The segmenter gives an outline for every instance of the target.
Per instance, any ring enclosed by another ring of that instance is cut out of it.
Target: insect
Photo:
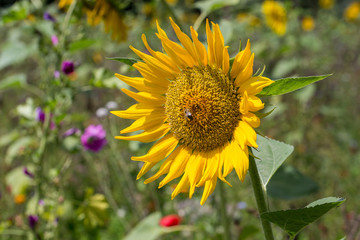
[[[189,109],[186,108],[184,111],[184,115],[186,119],[191,121],[192,119],[193,121],[193,116]]]

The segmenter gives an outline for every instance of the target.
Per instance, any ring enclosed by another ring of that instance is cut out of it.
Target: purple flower
[[[36,226],[39,220],[39,217],[35,215],[29,215],[28,217],[28,221],[30,228],[34,229]]]
[[[82,144],[86,150],[88,150],[96,152],[100,151],[103,147],[103,146],[107,144],[106,136],[106,132],[103,128],[102,125],[89,125],[85,130],[83,135],[81,136],[81,140]]]
[[[67,61],[63,61],[62,64],[61,68],[64,74],[65,73],[67,75],[69,75],[73,73],[74,71],[74,67],[75,69],[74,63],[71,61],[65,60]]]
[[[52,35],[51,38],[51,39],[53,46],[57,46],[59,42],[59,41],[56,35]]]
[[[60,76],[60,72],[56,70],[55,72],[54,70],[54,78],[58,79]]]
[[[23,173],[29,177],[32,178],[34,178],[34,175],[30,172],[28,170],[25,166],[23,169]]]
[[[72,128],[68,129],[68,130],[64,132],[63,137],[66,137],[77,134],[80,134],[80,130],[77,128]]]
[[[38,202],[39,206],[44,206],[45,203],[43,199],[40,199]]]
[[[56,21],[54,17],[50,14],[47,12],[46,11],[43,15],[43,18],[46,20],[54,22]]]
[[[45,122],[45,112],[39,107],[37,107],[35,111],[36,115],[36,120],[43,123]],[[50,129],[54,129],[55,128],[55,124],[52,120],[50,123]]]

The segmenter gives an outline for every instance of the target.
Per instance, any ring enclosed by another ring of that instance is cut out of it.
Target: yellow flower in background
[[[15,194],[13,201],[14,199],[14,203],[19,204],[21,204],[25,202],[26,198],[27,197],[23,194],[17,194],[16,196]]]
[[[117,9],[105,0],[96,0],[95,4],[93,9],[87,9],[86,11],[88,24],[92,26],[97,26],[102,20],[104,23],[104,28],[106,33],[111,32],[112,39],[118,41],[122,41],[126,40],[127,36],[127,27],[124,22],[123,17],[119,13]]]
[[[260,125],[260,120],[254,113],[263,108],[264,104],[256,95],[265,87],[274,82],[266,77],[258,76],[253,76],[253,66],[254,54],[250,50],[250,41],[248,41],[245,49],[237,54],[231,68],[229,61],[228,47],[224,45],[224,40],[218,24],[212,23],[212,31],[208,21],[206,22],[207,48],[199,41],[197,32],[190,26],[191,40],[170,18],[172,26],[181,45],[170,40],[164,30],[157,23],[158,35],[165,53],[152,50],[143,34],[142,39],[149,55],[138,50],[131,46],[129,47],[144,61],[133,64],[143,77],[132,77],[116,74],[118,78],[139,91],[138,93],[125,89],[121,89],[124,93],[133,98],[138,102],[126,110],[111,112],[115,115],[122,118],[135,120],[131,125],[120,132],[122,134],[143,130],[143,132],[128,136],[116,136],[117,139],[145,142],[157,141],[150,149],[146,155],[132,157],[131,160],[144,162],[137,179],[141,177],[157,164],[161,164],[159,171],[154,175],[146,180],[145,184],[151,182],[166,174],[159,185],[159,189],[174,179],[181,177],[172,194],[172,199],[181,192],[189,192],[189,198],[193,196],[196,187],[205,187],[200,204],[204,204],[210,194],[214,191],[218,178],[231,186],[224,178],[234,169],[242,182],[249,168],[248,147],[253,147],[257,148],[255,128]]]
[[[313,18],[314,17],[309,16],[305,16],[302,20],[302,29],[305,31],[311,31],[313,30],[315,26],[315,22]]]
[[[247,13],[239,13],[237,16],[237,20],[240,22],[245,22],[249,24],[250,26],[255,27],[260,25],[260,19],[257,17],[251,14]]]
[[[266,22],[269,27],[278,35],[284,35],[286,31],[287,20],[286,11],[284,7],[279,3],[275,1],[269,0],[267,0],[263,2],[262,7],[263,14],[265,15]]]
[[[58,7],[61,8],[65,8],[69,6],[70,6],[73,1],[74,0],[60,0],[58,4]]]
[[[359,17],[360,13],[360,2],[352,2],[345,10],[344,15],[345,19],[350,22],[355,20]]]
[[[319,0],[318,2],[320,7],[326,9],[330,9],[332,8],[334,4],[334,0]]]

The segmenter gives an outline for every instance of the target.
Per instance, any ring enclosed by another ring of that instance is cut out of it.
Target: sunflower
[[[278,35],[284,35],[286,31],[286,26],[287,22],[286,11],[285,9],[279,2],[270,0],[267,0],[263,2],[262,7],[263,14],[265,15],[266,22],[269,27]]]
[[[269,85],[274,81],[262,76],[253,76],[253,66],[254,54],[250,50],[250,41],[248,41],[245,49],[237,54],[230,70],[228,46],[224,46],[224,40],[218,24],[212,23],[212,31],[208,21],[206,22],[207,48],[199,41],[197,32],[190,26],[192,40],[184,33],[180,29],[170,17],[171,24],[181,45],[170,40],[164,30],[156,22],[158,31],[157,36],[160,40],[165,53],[152,50],[143,34],[143,42],[150,55],[144,53],[131,46],[129,47],[144,61],[133,64],[143,77],[129,77],[115,73],[118,78],[139,91],[138,93],[125,89],[121,89],[124,93],[133,98],[138,102],[126,110],[112,112],[115,116],[136,121],[119,133],[123,134],[143,130],[140,134],[129,136],[116,136],[115,139],[149,142],[157,141],[144,156],[133,156],[131,160],[144,162],[137,179],[141,177],[162,160],[159,171],[144,182],[150,183],[163,175],[167,174],[159,184],[159,189],[176,178],[181,177],[172,194],[172,199],[181,192],[189,192],[189,198],[193,196],[196,187],[205,187],[200,204],[204,204],[209,195],[214,191],[218,178],[231,186],[225,178],[234,168],[239,178],[243,182],[249,166],[248,147],[257,148],[255,128],[260,125],[260,119],[253,113],[265,107],[263,103],[256,95],[265,87]]]
[[[349,6],[345,9],[344,14],[346,21],[351,22],[356,20],[360,15],[360,2],[355,1],[348,5]]]

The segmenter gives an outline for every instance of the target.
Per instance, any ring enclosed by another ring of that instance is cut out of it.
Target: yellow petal
[[[185,148],[181,146],[180,146],[167,158],[172,158],[173,160],[168,173],[164,179],[159,183],[159,188],[163,187],[166,184],[176,178],[180,177],[183,173],[190,157],[191,153]]]
[[[180,192],[187,192],[189,187],[189,181],[188,177],[185,172],[181,179],[172,193],[171,197],[172,201]]]
[[[144,116],[147,116],[154,113],[164,113],[164,112],[163,108],[156,108],[150,107],[146,105],[140,104],[134,104],[126,110],[118,111],[113,111],[109,112],[121,118],[129,119],[133,119],[135,120],[140,118]]]
[[[162,126],[157,129],[150,131],[144,131],[144,132],[137,135],[129,136],[115,136],[116,139],[125,140],[131,140],[143,142],[152,142],[164,136],[170,129],[168,124],[163,124]]]
[[[149,67],[146,63],[142,62],[138,62],[132,65],[132,66],[139,71],[142,76],[148,81],[151,83],[162,86],[166,88],[169,84],[168,77],[165,75],[164,75],[162,71],[159,71],[156,69]]]
[[[204,170],[204,173],[203,173],[201,178],[197,184],[197,187],[204,185],[204,184],[207,180],[211,179],[217,174],[220,162],[220,158],[218,149],[217,149],[207,154],[205,159],[206,162]]]
[[[236,129],[238,129],[242,132],[243,136],[245,136],[247,145],[252,147],[257,148],[258,146],[256,143],[256,133],[254,129],[247,123],[243,121],[240,121],[239,123],[239,127]]]
[[[264,87],[268,86],[274,82],[268,78],[260,76],[255,76],[257,77],[252,77],[243,83],[240,87],[238,91],[238,92],[242,93],[246,90],[247,91],[249,95],[255,95],[261,92]]]
[[[231,157],[234,157],[230,154],[232,154],[231,149],[231,147],[229,143],[228,143],[224,146],[224,150],[222,154],[222,158],[224,159],[224,163],[223,176],[225,177],[232,172],[233,168],[232,162],[231,161]]]
[[[216,64],[215,57],[214,40],[213,34],[210,28],[209,22],[207,18],[206,21],[206,31],[208,46],[208,61],[210,65],[214,65]]]
[[[230,65],[229,67],[230,61],[229,63],[230,59],[229,58],[228,47],[225,47],[223,50],[223,56],[222,69],[223,73],[227,75],[229,71]]]
[[[251,53],[250,48],[251,44],[249,39],[247,42],[247,44],[244,50],[239,52],[236,56],[233,63],[230,75],[232,80],[233,79],[236,78],[240,72],[242,72],[248,63],[250,59]]]
[[[245,67],[244,70],[239,73],[236,78],[234,83],[236,87],[237,86],[240,86],[251,77],[253,73],[253,69],[254,53],[253,53],[250,58],[250,59],[248,63]]]
[[[181,148],[182,147],[177,147],[166,159],[162,164],[158,172],[151,177],[145,180],[145,184],[149,183],[157,179],[162,175],[168,173],[171,167],[172,166],[176,156],[177,156]],[[179,175],[180,176],[183,172]]]
[[[190,27],[192,38],[192,39],[196,48],[197,53],[199,57],[199,60],[205,67],[208,63],[208,59],[206,51],[206,49],[202,43],[198,40],[198,35],[196,31],[194,30],[192,26]]]
[[[115,76],[124,82],[132,87],[133,87],[139,91],[146,92],[150,92],[156,94],[162,94],[166,93],[167,89],[167,86],[163,86],[154,84],[147,81],[143,78],[139,77],[128,77],[123,75],[117,74],[115,74]]]
[[[220,68],[222,67],[223,63],[224,42],[224,40],[218,24],[216,24],[212,23],[214,34],[214,48],[216,65]]]
[[[248,97],[248,103],[249,111],[255,112],[260,110],[264,108],[264,105],[260,98],[259,98],[255,96],[252,95]]]
[[[145,174],[154,166],[158,163],[154,162],[156,163],[145,162],[142,167],[140,171],[137,176],[137,180],[143,176]]]
[[[242,120],[248,123],[251,127],[256,128],[260,126],[260,118],[258,117],[253,113],[250,112],[244,115],[242,115]]]
[[[131,97],[140,103],[145,103],[158,106],[165,104],[165,97],[160,95],[146,92],[140,92],[136,93],[124,88],[120,89],[127,95],[130,97]]]
[[[135,47],[130,46],[131,50],[133,50],[149,67],[149,68],[153,69],[157,72],[159,72],[167,78],[169,79],[173,79],[176,75],[176,71],[175,73],[174,70],[161,63],[160,61],[153,57],[134,48]]]
[[[165,121],[167,117],[164,113],[159,113],[155,111],[156,112],[154,112],[148,116],[145,116],[140,118],[135,121],[128,127],[120,131],[121,135],[122,134],[128,133],[140,130],[149,130],[153,128],[157,128],[161,126]]]
[[[137,161],[155,162],[159,162],[160,161],[166,157],[174,150],[178,143],[178,140],[172,135],[174,134],[168,134],[168,135],[162,138],[155,143],[150,149],[146,155],[140,156],[135,156],[131,157],[132,160]]]
[[[196,64],[196,51],[194,46],[190,38],[184,33],[181,30],[172,19],[170,16],[170,21],[175,33],[178,38],[180,42],[187,51],[191,58],[193,58],[193,59]]]
[[[174,72],[179,73],[180,73],[180,71],[176,65],[170,57],[165,54],[164,53],[152,50],[147,41],[146,38],[145,34],[142,34],[142,39],[145,46],[150,53],[152,55],[158,60],[165,65],[174,71]]]
[[[191,198],[195,190],[195,188],[197,184],[201,177],[201,175],[203,171],[204,165],[205,167],[206,158],[203,157],[203,154],[199,153],[195,154],[193,153],[190,157],[187,165],[185,170],[185,174],[187,174],[189,181],[190,185],[189,198]]]
[[[207,181],[206,181],[202,197],[200,204],[203,205],[206,201],[207,199],[210,195],[215,189],[217,181],[217,177],[214,177],[214,178]]]
[[[245,153],[243,149],[241,149],[236,141],[232,141],[231,144],[231,162],[240,180],[243,181],[245,177],[244,172],[244,163]]]
[[[157,34],[158,38],[161,40],[162,44],[163,47],[166,52],[177,64],[182,69],[186,67],[193,67],[196,63],[192,56],[188,53],[188,51],[178,44],[172,41],[167,38]]]
[[[241,96],[240,105],[240,110],[241,114],[247,114],[249,110],[249,98],[246,90],[245,90],[242,97]]]

